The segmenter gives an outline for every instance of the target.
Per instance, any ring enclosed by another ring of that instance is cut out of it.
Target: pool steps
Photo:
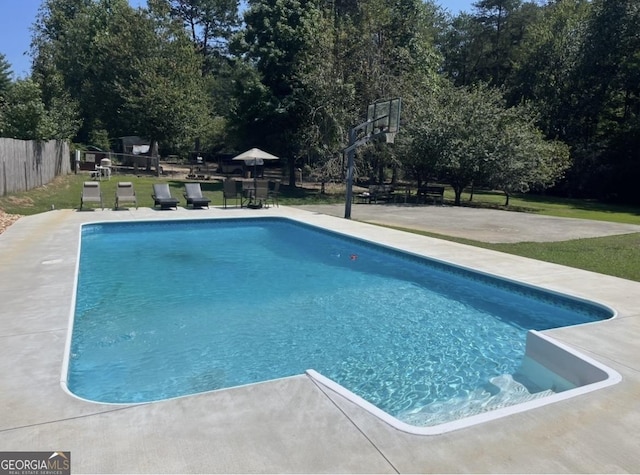
[[[467,398],[456,398],[445,401],[432,403],[421,408],[398,416],[399,419],[409,424],[419,426],[430,426],[450,422],[465,417],[499,409],[510,406],[527,402],[555,394],[554,390],[550,389],[534,392],[530,392],[526,385],[517,381],[512,374],[504,374],[491,379],[489,384],[472,392]]]
[[[495,377],[487,384],[476,391],[485,392],[490,396],[503,393],[500,398],[489,399],[485,406],[479,405],[476,412],[470,414],[468,406],[470,398],[466,398],[461,406],[459,400],[447,401],[430,405],[428,414],[425,406],[410,414],[406,413],[397,417],[392,416],[328,378],[311,369],[307,370],[307,375],[317,383],[344,397],[398,430],[417,435],[437,435],[518,413],[537,408],[617,384],[623,379],[618,372],[558,341],[538,331],[530,330],[527,334],[525,356],[519,370],[513,375],[504,375]],[[426,420],[427,415],[431,416],[436,404],[440,405],[437,410],[459,404],[451,410],[466,411],[458,414],[458,419],[440,423]]]

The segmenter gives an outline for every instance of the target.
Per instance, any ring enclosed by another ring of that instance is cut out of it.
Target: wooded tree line
[[[509,193],[548,189],[571,196],[600,198],[632,203],[640,202],[635,191],[640,172],[640,4],[635,0],[478,0],[472,12],[451,16],[429,0],[249,0],[241,13],[238,0],[148,0],[148,8],[134,10],[126,0],[44,0],[33,29],[32,47],[33,69],[29,78],[10,81],[10,67],[0,54],[0,136],[33,139],[64,138],[108,148],[110,139],[125,135],[140,135],[159,142],[163,153],[185,154],[197,145],[210,154],[241,151],[256,146],[285,158],[290,170],[304,166],[323,180],[343,179],[343,152],[350,127],[362,122],[368,103],[397,96],[403,99],[402,128],[393,146],[373,142],[357,151],[357,175],[375,181],[409,178],[420,183],[436,180],[453,185],[458,200],[465,186],[488,186]]]

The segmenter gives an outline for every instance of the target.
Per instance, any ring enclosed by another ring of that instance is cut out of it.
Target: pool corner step
[[[547,390],[531,393],[526,386],[515,380],[511,374],[504,374],[493,378],[484,387],[476,389],[465,398],[455,398],[443,402],[439,401],[426,405],[419,409],[397,416],[400,420],[412,425],[426,427],[449,422],[455,420],[519,404],[555,394],[553,390]]]

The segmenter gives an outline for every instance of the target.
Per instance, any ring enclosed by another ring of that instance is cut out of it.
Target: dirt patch
[[[7,201],[13,205],[20,207],[27,207],[32,206],[34,202],[31,198],[27,197],[17,198],[19,197],[13,196],[8,196]],[[0,212],[4,213],[4,212],[0,210]]]
[[[13,215],[5,213],[3,210],[0,210],[0,234],[2,233],[15,222],[23,216],[17,215]]]

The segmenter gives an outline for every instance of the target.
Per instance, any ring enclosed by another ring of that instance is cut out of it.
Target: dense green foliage
[[[4,54],[0,53],[0,97],[3,97],[9,87],[11,83],[11,78],[12,74],[11,67]]]
[[[530,103],[539,113],[537,124],[548,138],[561,140],[571,148],[572,165],[557,191],[573,196],[593,197],[638,203],[640,198],[634,191],[640,178],[640,39],[636,28],[640,21],[640,4],[635,0],[563,0],[549,1],[544,5],[513,0],[483,0],[476,3],[476,14],[457,17],[446,33],[444,43],[444,72],[458,85],[470,85],[482,80],[503,89],[511,104]]]
[[[43,87],[47,103],[65,92],[77,103],[83,122],[77,136],[78,140],[85,143],[104,130],[111,138],[126,135],[139,135],[163,142],[170,147],[180,147],[191,142],[207,123],[208,103],[201,74],[201,61],[181,24],[170,16],[168,5],[162,2],[149,1],[149,11],[133,10],[125,0],[82,1],[78,0],[47,0],[43,4],[34,39],[35,58],[33,75]]]
[[[74,136],[80,123],[75,110],[57,96],[52,101],[52,107],[46,109],[42,96],[41,88],[31,79],[19,79],[10,85],[4,95],[5,102],[0,119],[0,131],[4,137],[27,140],[31,139],[46,140],[54,138],[71,140]]]
[[[640,81],[640,4],[635,0],[478,0],[473,11],[452,17],[430,0],[335,0],[248,0],[241,24],[238,0],[149,0],[146,8],[133,9],[126,0],[44,0],[34,27],[32,44],[33,70],[28,82],[11,82],[8,65],[0,55],[0,135],[24,138],[66,138],[104,146],[120,135],[141,135],[159,142],[162,154],[185,154],[196,147],[208,154],[239,152],[256,145],[278,155],[286,162],[291,185],[298,167],[324,181],[343,179],[343,156],[349,128],[363,121],[367,105],[377,100],[403,97],[402,129],[393,147],[373,142],[357,151],[356,178],[373,182],[404,180],[445,182],[459,192],[470,184],[498,189],[509,199],[513,193],[552,187],[553,193],[639,203],[635,185],[640,178]]]
[[[48,130],[52,125],[48,119],[46,113],[41,97],[41,92],[38,86],[32,80],[20,80],[10,86],[4,94],[6,105],[3,109],[3,125],[1,129],[3,134],[8,137],[19,139],[23,139],[34,138],[38,139],[46,137]]]
[[[408,127],[409,133],[414,139],[409,147],[415,174],[419,182],[428,181],[429,177],[422,173],[431,173],[450,184],[455,192],[455,204],[460,205],[462,191],[477,182],[504,191],[508,203],[509,195],[516,192],[525,192],[534,187],[544,188],[554,184],[568,166],[569,153],[565,144],[544,140],[540,131],[533,124],[534,120],[529,110],[523,106],[506,107],[500,91],[479,85],[474,87],[456,87],[446,86],[427,96],[415,122]]]

